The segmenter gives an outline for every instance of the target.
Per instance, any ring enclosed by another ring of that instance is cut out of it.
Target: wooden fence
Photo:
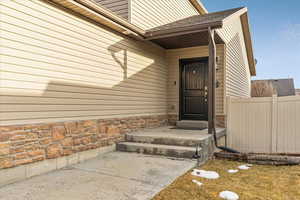
[[[227,141],[229,147],[236,149],[242,152],[265,153],[300,153],[300,96],[278,97],[272,97],[248,98],[228,98],[227,103],[227,130],[228,136]]]

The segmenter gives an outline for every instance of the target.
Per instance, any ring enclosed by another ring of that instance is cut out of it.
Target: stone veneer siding
[[[158,116],[147,116],[110,119],[88,120],[63,122],[59,123],[39,124],[27,125],[5,126],[0,126],[0,169],[15,167],[17,166],[60,157],[67,156],[80,152],[107,146],[111,145],[124,139],[124,134],[130,132],[145,128],[152,128],[167,125],[168,121],[168,115],[160,115]]]

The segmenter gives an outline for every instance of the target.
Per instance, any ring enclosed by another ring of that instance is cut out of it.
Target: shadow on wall
[[[65,79],[51,81],[47,83],[41,78],[48,79],[51,74],[42,74],[36,80],[24,81],[20,87],[26,89],[9,90],[9,94],[0,100],[5,106],[1,107],[5,125],[13,124],[13,126],[0,126],[0,142],[5,142],[7,151],[0,159],[0,168],[7,168],[72,154],[113,144],[123,139],[124,133],[148,127],[157,127],[167,124],[167,71],[162,69],[161,63],[156,63],[155,60],[149,64],[145,63],[149,58],[140,61],[128,56],[129,50],[120,46],[122,41],[109,47],[112,58],[122,70],[112,72],[122,77],[118,82],[110,87],[101,86],[102,79],[98,80],[96,73],[93,77],[94,83],[84,82],[88,75],[92,77],[90,72],[82,71],[81,80],[73,80],[75,76],[70,76],[65,72]],[[118,54],[120,51],[123,56],[121,60]],[[45,83],[45,87],[38,87]],[[29,124],[16,126],[15,124]],[[133,56],[140,57],[137,53]],[[12,91],[21,91],[22,93]]]
[[[127,79],[127,49],[123,48],[119,48],[117,43],[113,45],[109,46],[108,50],[111,54],[111,55],[113,58],[120,66],[123,70],[123,80]],[[120,60],[119,59],[116,55],[118,52],[123,52],[123,62]]]
[[[108,47],[111,57],[122,70],[116,70],[117,68],[108,71],[109,67],[105,66],[103,73],[96,69],[90,68],[79,74],[77,69],[76,76],[69,76],[65,73],[64,80],[55,80],[48,82],[45,88],[39,87],[39,89],[30,89],[29,93],[22,89],[23,94],[12,94],[18,103],[18,105],[11,104],[4,108],[8,112],[7,120],[16,122],[20,121],[24,124],[30,121],[44,121],[44,119],[52,119],[55,121],[65,121],[75,119],[102,118],[141,115],[146,115],[150,114],[154,115],[167,113],[167,71],[163,68],[162,63],[157,63],[156,60],[138,54],[134,52],[130,52],[128,48],[124,47],[124,43],[121,41]],[[42,82],[36,81],[38,87]],[[42,77],[48,76],[45,73]],[[71,70],[69,74],[73,74]]]

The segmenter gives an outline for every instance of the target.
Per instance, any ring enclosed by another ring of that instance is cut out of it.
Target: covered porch
[[[238,8],[225,11],[212,13],[204,15],[198,15],[187,18],[146,31],[146,39],[153,42],[166,49],[167,53],[166,55],[169,69],[168,88],[169,92],[168,97],[168,101],[169,105],[168,109],[169,115],[173,116],[174,121],[191,120],[196,120],[200,123],[204,122],[208,122],[208,133],[213,133],[217,124],[221,127],[225,127],[225,91],[226,49],[223,31],[224,22],[237,15],[246,12],[245,8]]]

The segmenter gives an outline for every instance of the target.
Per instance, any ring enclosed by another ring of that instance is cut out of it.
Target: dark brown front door
[[[181,85],[180,90],[180,120],[207,120],[208,118],[207,89],[208,89],[207,85],[208,81],[208,58],[199,58],[195,59],[184,59],[180,60]]]

